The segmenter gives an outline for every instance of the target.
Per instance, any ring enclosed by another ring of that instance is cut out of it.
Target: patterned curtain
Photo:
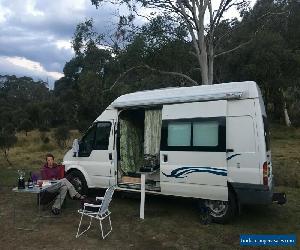
[[[160,144],[161,137],[162,115],[162,111],[160,110],[157,109],[153,110],[147,110],[145,111],[144,134],[144,151],[145,165],[147,166],[151,166],[153,167],[159,164],[159,160]]]
[[[143,128],[138,126],[134,121],[122,119],[120,121],[120,155],[121,157],[120,162],[122,171],[126,174],[130,172],[135,172],[139,170],[143,165]]]

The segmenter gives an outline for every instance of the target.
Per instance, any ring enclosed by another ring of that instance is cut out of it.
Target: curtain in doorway
[[[162,115],[162,111],[158,109],[154,109],[156,110],[145,110],[144,131],[144,151],[145,165],[154,167],[155,166],[159,164],[159,160],[160,144],[161,137]]]
[[[134,173],[140,169],[143,165],[143,128],[139,126],[133,121],[129,120],[121,119],[120,122],[120,160],[120,164],[122,171],[126,174],[130,173]]]

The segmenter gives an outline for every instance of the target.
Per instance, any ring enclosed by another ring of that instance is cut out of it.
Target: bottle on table
[[[28,188],[33,188],[33,181],[31,172],[30,172],[27,185],[28,185]]]
[[[25,175],[25,171],[21,170],[19,170],[17,171],[19,176],[18,179],[18,189],[25,189],[25,178],[24,180]]]
[[[18,180],[18,189],[25,189],[25,184],[24,177],[19,177]]]

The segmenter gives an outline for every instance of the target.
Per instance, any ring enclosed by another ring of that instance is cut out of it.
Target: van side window
[[[109,145],[109,139],[111,128],[111,123],[109,122],[100,122],[96,124],[95,124],[91,127],[89,129],[86,133],[81,140],[79,144],[79,156],[82,157],[87,157],[91,155],[92,150],[107,150]]]
[[[170,122],[168,125],[168,146],[190,146],[191,144],[191,122]]]
[[[225,152],[226,148],[226,138],[225,117],[218,117],[214,118],[201,118],[189,119],[167,120],[163,121],[162,131],[161,150],[170,151],[196,151],[219,152]]]
[[[219,132],[218,134],[219,125],[217,121],[203,121],[201,122],[193,122],[193,146],[212,146],[214,147],[218,145],[218,138]]]
[[[94,149],[97,150],[108,150],[109,143],[109,139],[111,128],[111,123],[109,122],[100,122],[98,123],[97,124],[96,135],[95,140],[95,144]]]

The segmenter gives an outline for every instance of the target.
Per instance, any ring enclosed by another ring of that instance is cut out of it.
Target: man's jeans
[[[67,193],[68,190],[71,197],[72,198],[77,195],[78,195],[78,193],[75,189],[73,185],[65,178],[64,178],[62,179],[61,179],[55,184],[48,188],[47,191],[51,193],[58,192],[60,193],[56,196],[56,197],[55,201],[53,205],[53,208],[57,208],[60,209],[63,203]]]

